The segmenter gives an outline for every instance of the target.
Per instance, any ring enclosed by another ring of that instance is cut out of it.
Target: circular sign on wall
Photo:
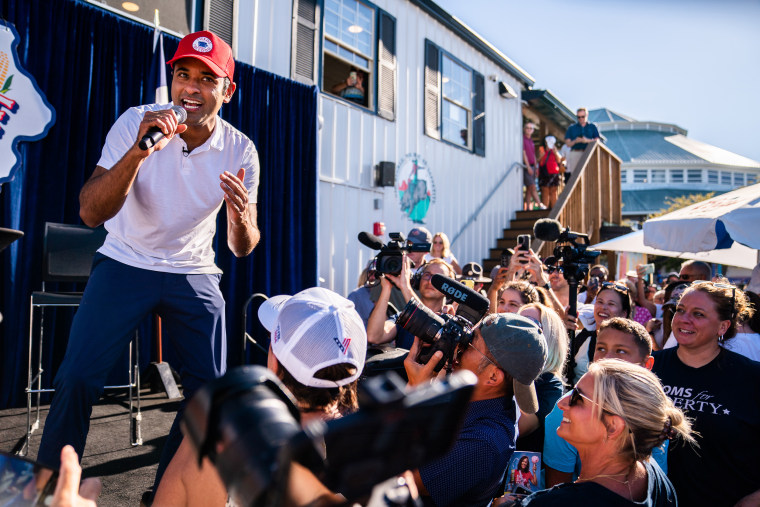
[[[430,170],[426,161],[418,154],[412,153],[404,156],[398,164],[396,174],[396,188],[401,211],[409,217],[414,223],[423,224],[431,204],[435,203],[435,184]]]

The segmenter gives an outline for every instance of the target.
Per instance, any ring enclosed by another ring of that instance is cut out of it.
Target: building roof
[[[660,211],[669,207],[665,200],[688,196],[693,194],[713,192],[717,195],[723,194],[727,190],[713,190],[700,192],[693,189],[655,188],[656,189],[638,190],[622,190],[622,197],[623,205],[622,212],[623,216],[640,215],[646,215]]]
[[[610,122],[625,121],[634,122],[635,120],[631,118],[615,112],[606,108],[602,108],[600,109],[596,109],[589,111],[589,116],[588,121],[593,123]]]
[[[624,164],[665,165],[691,165],[703,167],[713,165],[760,169],[760,163],[737,154],[687,137],[687,131],[675,124],[648,121],[642,122],[605,108],[589,111],[589,119],[595,123],[607,139],[606,145],[620,157]]]
[[[529,104],[537,111],[558,124],[562,128],[567,129],[571,124],[575,122],[575,114],[558,98],[550,90],[540,90],[523,90],[521,93],[521,99]]]
[[[466,42],[475,48],[493,61],[521,82],[527,87],[531,86],[535,83],[535,79],[523,69],[509,58],[497,48],[481,36],[459,19],[449,13],[431,0],[410,0],[411,3],[415,5],[451,30]]]
[[[667,142],[710,163],[720,165],[755,168],[760,168],[760,162],[748,158],[720,148],[687,137],[683,135],[675,135],[664,138]]]
[[[666,164],[697,164],[705,161],[702,158],[666,140],[668,137],[672,137],[669,133],[641,130],[634,130],[626,131],[615,130],[604,132],[607,139],[607,146],[620,157],[623,163]]]

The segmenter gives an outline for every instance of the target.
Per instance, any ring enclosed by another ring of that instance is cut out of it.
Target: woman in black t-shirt
[[[668,473],[683,505],[760,505],[760,464],[756,456],[760,447],[760,364],[720,346],[735,335],[738,321],[749,318],[754,311],[742,291],[731,285],[709,282],[694,282],[683,294],[677,304],[671,327],[679,346],[656,352],[653,370],[661,379],[666,393],[693,418],[699,449],[688,446],[670,446],[668,453]]]

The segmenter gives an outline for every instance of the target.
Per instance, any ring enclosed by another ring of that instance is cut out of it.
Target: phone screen
[[[54,492],[57,478],[57,472],[24,458],[2,452],[0,456],[0,506],[10,505],[22,507],[28,507],[48,505]]]

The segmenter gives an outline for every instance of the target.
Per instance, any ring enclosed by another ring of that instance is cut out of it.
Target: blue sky
[[[689,137],[760,161],[760,28],[760,0],[435,0],[440,6],[472,28],[533,76],[536,88],[550,90],[572,109],[585,105],[590,108],[606,107],[636,119],[674,123],[688,130]]]

